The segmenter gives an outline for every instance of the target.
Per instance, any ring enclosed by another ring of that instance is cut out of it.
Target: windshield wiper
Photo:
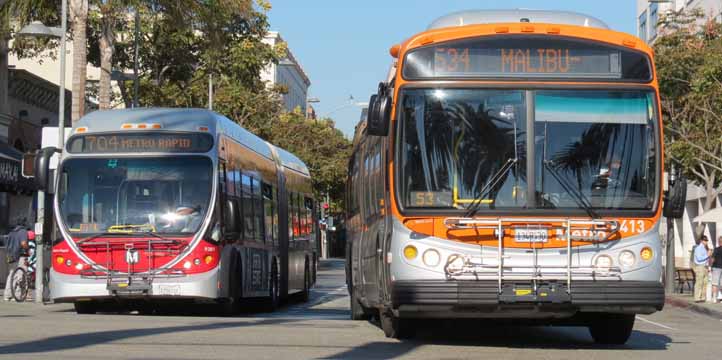
[[[158,238],[159,239],[172,243],[176,245],[181,243],[179,240],[175,239],[170,239],[162,236],[156,233],[152,232],[141,232],[143,233],[138,233],[141,234],[146,235]]]
[[[94,234],[79,240],[74,243],[79,244],[96,239],[100,237],[108,236],[112,236],[116,237],[119,235],[128,235],[116,232],[102,232],[100,233]]]
[[[509,158],[503,166],[495,173],[487,184],[480,190],[479,194],[472,202],[464,216],[465,217],[473,217],[477,213],[484,198],[491,190],[495,189],[498,184],[518,160],[517,158]],[[475,184],[478,177],[480,173],[477,173],[477,178],[475,178]]]
[[[543,163],[544,165],[561,186],[570,194],[577,204],[583,208],[592,219],[598,219],[600,218],[594,210],[590,200],[585,196],[583,192],[571,185],[560,175],[552,160],[544,160]]]

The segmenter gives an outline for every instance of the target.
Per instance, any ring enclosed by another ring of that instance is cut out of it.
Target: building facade
[[[636,35],[647,43],[652,43],[663,29],[658,29],[657,24],[661,16],[668,11],[677,11],[689,9],[700,9],[704,11],[707,19],[714,19],[719,22],[722,21],[722,0],[657,0],[653,2],[646,0],[637,0],[637,17],[636,15],[637,28]]]
[[[649,44],[653,43],[665,29],[657,26],[659,20],[667,11],[675,11],[697,9],[703,10],[706,17],[700,21],[711,19],[722,22],[722,0],[674,0],[651,2],[647,0],[637,0],[637,36]],[[675,263],[677,267],[689,267],[690,252],[695,244],[695,229],[700,222],[694,220],[703,214],[703,205],[707,192],[701,187],[689,182],[687,189],[687,197],[686,210],[682,219],[674,219],[673,235],[675,243]],[[722,235],[722,218],[716,221],[708,222],[702,222],[705,228],[704,233],[711,239],[713,244],[717,244],[717,238]],[[722,208],[722,196],[718,196],[712,208]],[[668,228],[662,227],[659,231],[666,237]]]
[[[287,92],[281,96],[286,111],[290,112],[299,107],[302,114],[306,114],[308,89],[311,84],[310,80],[297,60],[289,48],[285,58],[280,60],[278,64],[272,63],[265,67],[261,73],[261,79],[270,87],[279,85],[284,87]],[[265,36],[263,42],[271,46],[275,46],[284,41],[278,32],[272,31]]]

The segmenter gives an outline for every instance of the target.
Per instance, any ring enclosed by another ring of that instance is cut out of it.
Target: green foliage
[[[139,101],[141,106],[170,107],[208,107],[209,77],[213,78],[213,109],[274,144],[294,153],[308,165],[312,174],[316,196],[321,199],[327,191],[332,199],[331,212],[343,211],[343,198],[347,160],[351,152],[351,145],[330,119],[309,120],[299,111],[284,114],[279,95],[288,92],[284,85],[268,89],[259,77],[264,67],[285,57],[287,50],[286,44],[279,44],[274,48],[262,41],[269,29],[267,14],[271,4],[264,0],[89,0],[92,4],[88,21],[88,62],[95,66],[100,66],[99,42],[104,28],[104,16],[113,15],[114,39],[113,68],[127,74],[134,67],[134,49],[135,9],[140,11],[139,72]],[[41,20],[52,26],[60,20],[51,17],[59,8],[59,0],[8,0],[23,6],[24,21]],[[26,56],[32,56],[58,44],[47,41],[17,48]],[[133,94],[133,81],[120,81],[118,85],[126,108],[131,106]],[[28,4],[41,4],[50,17],[41,17],[29,11]]]
[[[333,121],[329,119],[314,120],[305,118],[298,110],[293,112],[282,114],[277,124],[272,125],[269,141],[295,154],[305,162],[310,169],[313,180],[316,199],[322,199],[327,191],[331,199],[330,210],[333,213],[343,212],[347,163],[352,151],[352,144],[343,134],[340,130],[335,128]]]
[[[656,64],[659,81],[665,127],[665,135],[667,158],[681,165],[688,178],[707,189],[709,197],[714,198],[722,181],[722,28],[718,23],[709,21],[700,25],[703,14],[697,10],[693,12],[674,12],[665,17],[660,24],[666,28],[662,35],[655,43]]]

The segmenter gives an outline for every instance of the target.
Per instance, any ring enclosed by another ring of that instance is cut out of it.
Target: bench
[[[686,284],[689,291],[692,292],[694,291],[695,275],[692,269],[688,268],[675,268],[675,282],[680,294],[684,292],[684,288]]]

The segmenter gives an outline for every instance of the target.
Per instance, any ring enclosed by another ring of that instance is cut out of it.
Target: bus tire
[[[304,267],[304,285],[303,289],[301,293],[301,301],[304,302],[308,302],[310,298],[311,277],[310,274],[310,267],[308,259],[306,259]]]
[[[78,301],[74,302],[74,308],[77,314],[94,314],[97,312],[98,308],[97,304],[95,302],[89,301]]]
[[[397,339],[407,339],[414,336],[412,325],[410,323],[410,319],[403,319],[393,315],[392,311],[385,309],[381,309],[379,312],[380,323],[386,337]]]
[[[275,259],[273,260],[269,279],[269,297],[267,301],[263,307],[263,310],[267,312],[272,312],[276,310],[280,304],[280,288],[279,273],[277,263]]]
[[[370,319],[370,316],[363,306],[359,301],[356,292],[356,288],[351,283],[351,295],[349,296],[350,300],[351,318],[353,320],[366,320]]]
[[[242,275],[242,271],[240,257],[239,253],[235,249],[231,249],[226,258],[228,261],[227,271],[222,271],[221,273],[226,282],[227,288],[220,305],[219,309],[222,316],[232,316],[236,314],[240,311],[240,299]]]
[[[626,343],[632,332],[635,320],[635,314],[620,314],[604,313],[597,316],[588,326],[590,334],[596,343],[600,344],[619,345]]]

